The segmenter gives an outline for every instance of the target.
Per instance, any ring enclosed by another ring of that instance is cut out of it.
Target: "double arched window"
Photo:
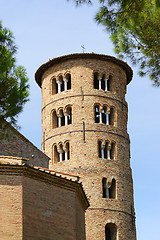
[[[115,159],[115,148],[116,144],[115,142],[105,141],[98,141],[98,146],[99,158],[106,159]]]
[[[115,117],[115,111],[113,107],[103,106],[96,104],[95,107],[95,123],[103,123],[107,125],[114,125]]]
[[[117,226],[113,223],[108,223],[107,225],[106,223],[105,230],[105,240],[117,240]]]
[[[68,141],[64,142],[66,143],[59,142],[61,143],[55,144],[53,146],[53,157],[54,163],[65,161],[70,159],[70,146]]]
[[[102,194],[103,198],[107,198],[114,199],[116,198],[116,181],[115,179],[103,178],[102,180],[102,184],[103,196]]]
[[[52,80],[52,95],[58,93],[71,89],[71,74],[69,73],[64,74],[66,75],[60,74],[56,77],[53,77]]]
[[[95,72],[94,75],[94,89],[97,89],[107,91],[111,91],[111,77],[109,74],[108,78],[105,74],[100,74],[97,72]]]
[[[67,125],[72,124],[72,110],[71,106],[67,106],[63,109],[64,108],[59,108],[57,111],[55,110],[52,111],[52,128],[60,127],[63,126]]]

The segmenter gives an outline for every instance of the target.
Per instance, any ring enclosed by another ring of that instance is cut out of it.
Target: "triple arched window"
[[[72,110],[71,106],[67,106],[63,109],[64,108],[59,108],[57,111],[55,110],[52,111],[52,128],[60,127],[63,126],[67,125],[72,124]]]
[[[107,91],[111,91],[111,78],[110,74],[109,76],[107,76],[104,74],[100,74],[97,72],[95,72],[94,75],[94,89],[97,89]]]
[[[98,148],[99,158],[106,159],[115,159],[115,150],[116,144],[115,142],[105,141],[100,141],[102,140],[98,141]]]
[[[103,123],[107,125],[114,125],[115,117],[115,109],[112,107],[109,108],[108,106],[102,106],[97,104],[96,106],[95,104],[95,123]]]
[[[68,90],[72,89],[71,88],[71,74],[69,73],[64,74],[66,75],[60,74],[56,77],[53,77],[52,80],[52,95],[58,93]]]
[[[54,163],[65,161],[70,159],[70,145],[68,141],[64,142],[66,143],[59,142],[61,143],[55,144],[53,146],[53,155]]]

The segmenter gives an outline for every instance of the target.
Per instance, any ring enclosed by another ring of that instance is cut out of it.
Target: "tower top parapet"
[[[51,60],[50,60],[39,67],[35,74],[35,79],[38,85],[41,87],[41,83],[42,77],[44,73],[48,68],[54,66],[52,65],[58,64],[62,62],[67,60],[80,59],[84,58],[85,59],[93,58],[99,60],[103,60],[112,62],[120,66],[125,70],[127,78],[127,84],[129,84],[132,79],[133,73],[132,69],[130,67],[127,63],[112,56],[102,54],[90,53],[73,53],[75,54],[71,54],[58,57]]]

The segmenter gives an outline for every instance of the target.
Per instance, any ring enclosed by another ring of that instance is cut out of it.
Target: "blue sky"
[[[50,59],[66,54],[82,52],[81,44],[84,44],[86,48],[85,52],[92,52],[115,56],[113,51],[113,47],[108,34],[104,31],[104,27],[97,25],[93,19],[98,8],[98,4],[93,4],[93,7],[85,6],[76,8],[72,1],[62,0],[0,0],[0,19],[3,25],[11,30],[15,37],[15,41],[18,47],[17,59],[17,63],[25,67],[29,78],[30,88],[30,101],[25,105],[24,110],[19,116],[18,123],[21,127],[21,133],[40,149],[41,138],[41,91],[35,82],[34,78],[34,74],[38,67]],[[133,174],[137,232],[138,240],[160,240],[160,230],[159,223],[160,209],[159,205],[160,201],[160,148],[159,143],[160,129],[159,125],[160,121],[160,110],[159,106],[160,98],[160,88],[153,87],[149,78],[140,78],[137,74],[137,69],[131,65],[134,72],[133,81],[128,85],[126,100],[127,98],[129,109],[128,132],[130,134],[131,146],[131,165]]]

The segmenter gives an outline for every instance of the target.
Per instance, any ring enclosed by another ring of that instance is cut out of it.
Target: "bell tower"
[[[55,58],[40,66],[35,75],[36,81],[41,88],[42,92],[42,151],[51,158],[50,164],[50,168],[57,171],[75,174],[79,176],[90,203],[90,207],[86,210],[86,240],[100,240],[104,239],[109,240],[136,240],[135,218],[133,194],[133,188],[132,175],[130,165],[130,143],[129,136],[127,132],[128,108],[125,99],[126,87],[132,79],[132,69],[124,62],[115,58],[110,56],[91,53],[91,54],[82,53],[80,54],[73,54]]]

